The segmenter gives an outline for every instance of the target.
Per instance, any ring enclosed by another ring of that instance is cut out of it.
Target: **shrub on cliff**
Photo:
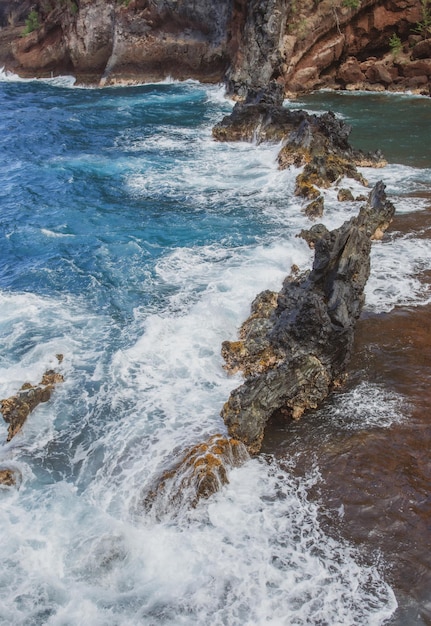
[[[25,21],[25,27],[23,32],[23,36],[25,36],[38,29],[40,26],[38,13],[34,10],[32,10]]]

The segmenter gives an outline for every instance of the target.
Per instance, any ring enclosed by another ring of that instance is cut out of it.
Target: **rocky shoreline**
[[[23,77],[47,77],[52,75],[73,74],[79,83],[95,85],[138,84],[172,78],[182,80],[190,78],[205,82],[225,84],[229,95],[242,99],[250,90],[265,87],[273,80],[281,85],[285,95],[291,96],[321,88],[402,91],[409,91],[429,95],[431,72],[430,6],[427,0],[328,0],[285,3],[278,0],[242,0],[238,2],[223,0],[217,3],[167,0],[133,0],[120,3],[113,0],[72,0],[64,4],[39,0],[35,4],[24,0],[0,0],[0,66]]]
[[[299,233],[315,252],[312,269],[302,273],[294,266],[279,293],[264,290],[252,303],[250,316],[241,326],[238,341],[225,341],[221,348],[228,373],[243,372],[244,383],[232,391],[221,412],[229,437],[216,435],[184,452],[180,461],[166,470],[141,497],[140,506],[158,517],[166,513],[166,500],[194,507],[200,498],[206,498],[228,482],[228,470],[245,462],[247,458],[260,452],[267,423],[276,415],[288,421],[299,419],[305,412],[319,407],[332,390],[342,385],[352,351],[355,327],[364,303],[364,290],[370,271],[371,241],[381,238],[393,219],[395,208],[386,196],[384,183],[380,181],[372,189],[356,216],[331,232],[321,223]],[[332,114],[311,115],[303,111],[291,111],[282,107],[283,92],[275,82],[257,92],[250,90],[244,102],[238,102],[231,113],[213,127],[213,137],[218,141],[271,141],[281,145],[279,167],[298,167],[297,188],[313,190],[317,193],[348,176],[367,184],[355,165],[382,167],[385,162],[380,152],[365,154],[349,145],[350,127]]]
[[[22,3],[2,0],[3,27],[0,31],[0,65],[23,76],[42,76],[72,72],[80,82],[101,85],[141,82],[166,78],[195,78],[207,82],[225,82],[228,94],[240,100],[231,114],[212,129],[216,141],[272,141],[282,144],[278,159],[279,167],[298,167],[296,193],[309,203],[303,209],[311,219],[321,217],[324,209],[321,191],[348,176],[367,185],[357,166],[383,167],[385,161],[379,152],[365,155],[348,144],[350,127],[329,112],[320,116],[282,108],[283,97],[317,88],[354,89],[414,89],[428,94],[431,71],[431,38],[413,32],[421,22],[423,3],[413,0],[388,3],[371,0],[355,3],[328,1],[304,3],[301,10],[274,0],[268,3],[257,0],[235,3],[225,0],[218,4],[185,2],[132,0],[129,4],[84,0],[64,7],[41,4],[33,9],[34,27],[27,34],[22,27],[5,26],[3,21],[13,22],[11,8],[21,6],[17,22],[26,14]],[[331,232],[320,224],[301,234],[315,250],[313,269],[299,276],[294,269],[278,294],[263,292],[254,301],[250,318],[242,325],[239,342],[225,342],[222,349],[228,371],[243,370],[246,382],[232,393],[221,412],[231,439],[213,438],[185,453],[183,461],[163,475],[152,491],[151,502],[174,476],[187,476],[187,485],[193,485],[192,503],[216,490],[226,479],[224,464],[236,465],[240,460],[231,452],[245,446],[252,455],[260,450],[267,420],[277,411],[297,420],[305,410],[315,408],[342,379],[353,343],[354,327],[362,308],[364,287],[368,276],[371,239],[381,237],[391,220],[395,209],[386,199],[383,183],[377,183],[357,216]],[[399,45],[388,53],[388,35],[397,36]],[[184,481],[173,480],[182,492]]]

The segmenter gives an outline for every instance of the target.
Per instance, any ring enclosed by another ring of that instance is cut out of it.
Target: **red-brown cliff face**
[[[424,62],[419,66],[410,64],[414,60],[413,45],[427,36],[426,30],[420,35],[412,35],[424,17],[423,12],[431,9],[431,4],[424,0],[351,0],[304,0],[300,3],[295,1],[275,0],[265,3],[260,0],[250,0],[241,29],[241,42],[231,60],[231,64],[227,74],[231,91],[241,94],[245,86],[264,86],[271,78],[283,83],[287,92],[299,92],[309,89],[326,87],[343,88],[390,88],[400,89],[429,88],[430,76],[428,62]]]
[[[193,78],[209,82],[226,82],[229,92],[241,96],[250,88],[262,87],[272,80],[283,83],[286,92],[298,92],[319,87],[389,89],[417,89],[428,93],[431,73],[430,47],[430,24],[417,34],[418,27],[431,13],[431,0],[265,0],[165,0],[124,0],[122,4],[114,0],[69,0],[60,4],[57,0],[39,0],[37,7],[38,18],[35,30],[25,37],[17,36],[24,29],[12,30],[13,24],[21,22],[30,9],[27,0],[0,0],[0,64],[22,75],[41,76],[53,73],[74,73],[80,81],[93,83],[142,82],[162,79],[168,76],[180,79]]]

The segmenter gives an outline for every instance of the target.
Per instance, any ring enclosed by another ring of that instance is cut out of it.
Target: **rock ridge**
[[[316,250],[312,270],[299,274],[295,271],[287,277],[279,293],[264,291],[253,302],[250,316],[241,327],[239,341],[223,343],[222,352],[228,372],[242,371],[246,381],[232,392],[221,413],[230,436],[243,442],[251,454],[259,453],[267,421],[277,411],[290,418],[298,419],[306,410],[316,408],[343,379],[345,368],[351,354],[355,325],[364,304],[364,288],[370,272],[370,255],[371,240],[385,231],[392,219],[395,209],[386,197],[384,184],[380,181],[374,187],[358,215],[331,232],[321,223],[300,234]]]

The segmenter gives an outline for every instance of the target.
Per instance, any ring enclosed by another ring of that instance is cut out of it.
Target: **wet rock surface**
[[[228,477],[228,470],[243,464],[249,457],[244,444],[236,439],[227,438],[219,434],[212,436],[206,441],[194,446],[184,453],[180,461],[163,473],[143,495],[140,505],[148,512],[152,513],[156,518],[160,518],[167,514],[178,512],[183,507],[195,507],[200,499],[207,498],[229,482]]]
[[[394,214],[394,206],[386,199],[384,183],[378,182],[369,195],[368,202],[361,208],[358,216],[345,223],[339,228],[329,232],[321,223],[300,234],[316,250],[312,270],[301,274],[293,273],[287,277],[279,294],[264,292],[257,297],[252,306],[252,313],[241,329],[239,342],[224,342],[222,350],[229,371],[243,370],[246,382],[232,392],[221,413],[231,436],[243,442],[252,455],[260,450],[267,421],[277,411],[289,418],[298,419],[306,410],[316,408],[335,386],[341,382],[352,350],[355,325],[364,304],[364,288],[369,275],[371,239],[387,228]]]
[[[17,472],[11,469],[0,469],[0,486],[7,487],[13,487],[17,486],[20,481],[20,477]]]
[[[14,395],[0,401],[0,411],[3,415],[4,420],[8,425],[8,432],[7,441],[9,441],[21,430],[29,415],[40,403],[47,402],[50,398],[56,384],[64,381],[63,376],[59,373],[52,370],[47,370],[38,385],[33,385],[30,383],[24,383],[20,390]]]

